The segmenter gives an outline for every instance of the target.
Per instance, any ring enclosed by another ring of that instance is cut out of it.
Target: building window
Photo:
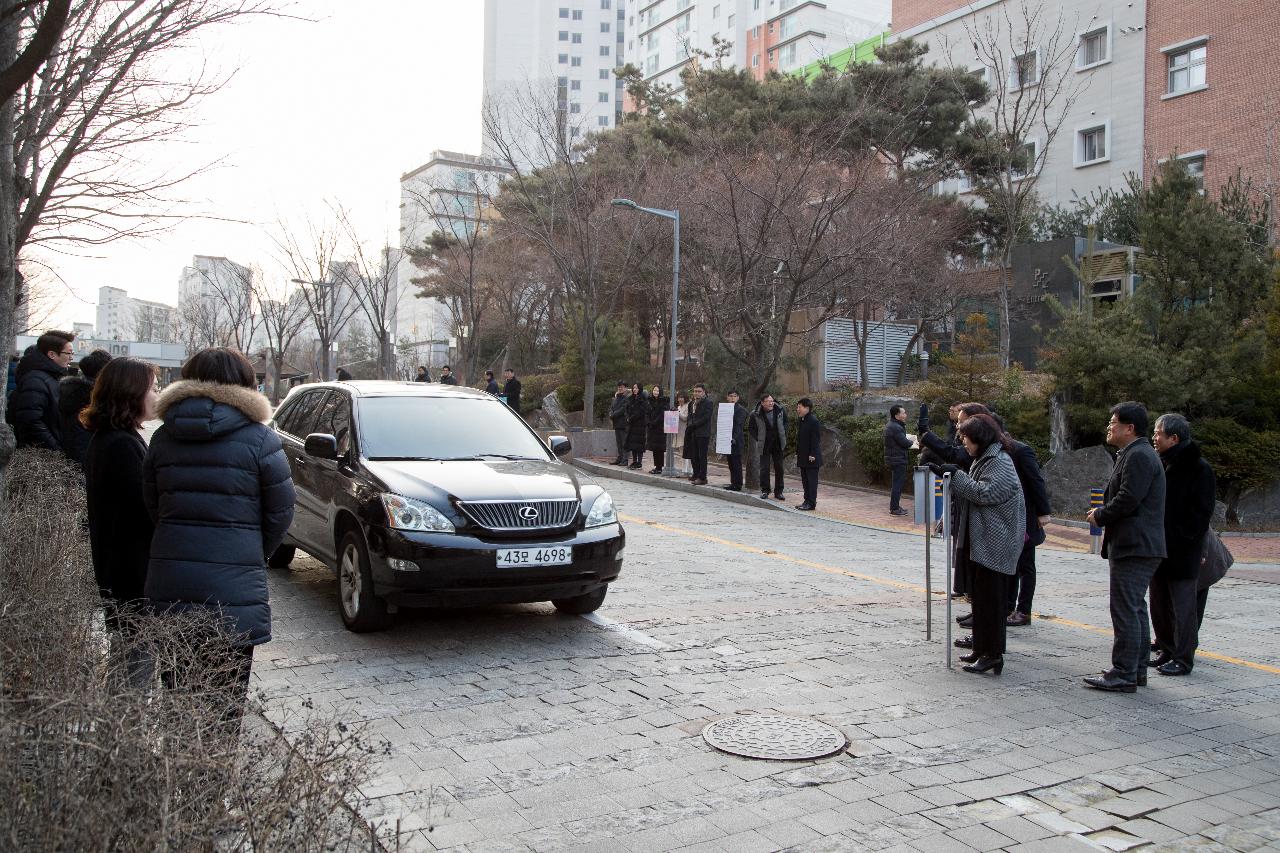
[[[600,8],[603,10],[611,9],[611,0],[600,0],[601,4]]]
[[[566,64],[568,60],[568,55],[564,54],[558,54],[558,64]]]
[[[599,56],[611,56],[611,47],[607,45],[603,45],[599,47]]]
[[[760,6],[760,0],[753,0],[753,10],[759,10]],[[758,32],[757,35],[758,37]]]
[[[648,57],[646,68],[646,73],[653,74],[657,72],[659,60],[659,56],[655,54]]]
[[[714,5],[712,12],[712,19],[718,19],[720,15],[720,5]]]
[[[607,69],[599,69],[599,79],[604,80],[609,79],[610,75],[610,71]]]
[[[685,14],[677,20],[675,31],[677,35],[682,35],[688,32],[690,28],[691,18],[690,14]]]
[[[557,78],[557,83],[558,87],[563,88],[568,87],[568,78],[562,76]]]
[[[1123,293],[1123,282],[1119,279],[1112,279],[1092,282],[1090,297],[1100,302],[1113,303],[1117,301]]]
[[[570,89],[573,91],[579,91],[581,88],[581,80],[572,80],[570,83]]]
[[[1021,162],[1010,164],[1010,174],[1013,180],[1022,180],[1035,171],[1037,156],[1037,143],[1033,140],[1024,143],[1018,147],[1017,151]]]
[[[573,33],[571,39],[572,43],[577,44],[582,44],[582,33]]]
[[[598,126],[604,127],[608,127],[610,122],[608,115],[602,115],[597,117]]]
[[[752,67],[758,67],[760,63],[760,55],[757,53],[752,55]]]
[[[559,18],[564,19],[569,19],[569,9],[565,7],[559,8]]]
[[[1038,80],[1038,52],[1030,51],[1024,54],[1014,57],[1011,63],[1009,84],[1011,89],[1017,89],[1036,84]]]
[[[558,40],[563,42],[569,40],[569,35],[568,31],[558,31]]]
[[[773,63],[775,60],[775,51],[771,48],[767,53],[767,59],[769,63]]]
[[[1187,49],[1168,54],[1168,92],[1171,94],[1195,90],[1206,86],[1206,70],[1207,46],[1202,43]]]
[[[583,16],[582,10],[573,10],[571,16],[573,20],[582,20]]]
[[[784,11],[792,7],[798,0],[779,0],[779,10]]]
[[[755,39],[759,39],[761,36],[761,28],[758,24],[754,29],[753,35]]]
[[[1108,130],[1109,122],[1102,125],[1092,127],[1077,131],[1076,162],[1077,167],[1084,166],[1108,160]]]
[[[600,22],[600,32],[605,33],[611,32],[611,24],[608,22]]]
[[[781,50],[781,63],[784,68],[788,68],[796,64],[797,56],[797,45],[793,43],[784,46]]]
[[[610,98],[609,93],[605,92],[599,92],[598,95],[598,102],[603,103],[608,103]]]
[[[730,14],[727,19],[727,28],[731,31],[733,30],[735,23],[735,15]]]
[[[795,34],[798,28],[798,16],[794,15],[783,19],[780,28],[780,34],[782,38],[786,38]]]
[[[1206,155],[1202,153],[1197,153],[1180,157],[1179,159],[1184,165],[1188,174],[1196,184],[1201,194],[1204,194],[1204,184]]]
[[[677,0],[676,9],[677,12],[687,8],[691,5],[692,0]]]
[[[581,57],[575,56],[571,58],[571,67],[580,67],[582,63]]]
[[[1078,68],[1083,69],[1090,68],[1104,63],[1109,60],[1110,26],[1105,26],[1080,35],[1080,41],[1078,59]]]
[[[570,113],[575,114],[579,114],[581,111],[581,105],[575,102],[570,104]]]

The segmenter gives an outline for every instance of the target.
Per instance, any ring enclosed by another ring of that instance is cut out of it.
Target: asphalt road
[[[629,537],[624,571],[599,613],[587,618],[556,614],[549,604],[402,613],[389,631],[374,635],[350,635],[339,622],[335,580],[309,557],[272,576],[275,640],[260,649],[253,673],[279,720],[308,703],[335,708],[392,744],[371,785],[365,816],[407,849],[808,850],[1092,849],[1105,838],[1212,849],[1255,849],[1280,838],[1280,585],[1229,577],[1211,592],[1197,668],[1187,679],[1158,678],[1134,695],[1102,694],[1082,688],[1080,679],[1108,665],[1110,645],[1105,562],[1089,555],[1042,551],[1036,608],[1044,617],[1011,632],[1006,668],[1000,677],[970,675],[944,666],[945,599],[935,596],[933,641],[925,640],[923,537],[872,530],[610,480]],[[700,738],[702,726],[723,715],[764,711],[818,718],[844,731],[851,747],[833,758],[800,762],[753,761],[716,752]],[[940,559],[933,584],[943,586]]]

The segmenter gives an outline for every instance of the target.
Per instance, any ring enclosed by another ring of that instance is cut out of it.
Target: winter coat
[[[85,470],[89,535],[95,577],[102,597],[120,603],[139,602],[143,599],[154,528],[154,523],[144,500],[144,462],[147,446],[136,430],[105,429],[91,434],[85,457]]]
[[[79,375],[62,378],[59,383],[58,405],[61,427],[63,453],[83,469],[92,433],[80,424],[79,413],[89,405],[94,384],[92,380]]]
[[[1025,443],[1014,441],[1011,455],[1023,494],[1025,522],[1028,541],[1036,547],[1045,542],[1046,534],[1039,522],[1039,517],[1051,515],[1051,508],[1045,484],[1034,449]]]
[[[912,443],[907,437],[904,425],[895,418],[890,417],[884,429],[884,456],[886,466],[891,467],[906,465],[908,461],[908,456],[907,452]]]
[[[505,382],[503,389],[502,396],[505,396],[507,404],[513,411],[520,414],[521,398],[521,382],[514,376]]]
[[[691,452],[691,446],[696,439],[704,441],[710,438],[711,424],[714,408],[714,402],[708,397],[704,397],[700,402],[695,400],[689,402],[689,413],[686,424],[685,435],[685,450],[687,454]]]
[[[1104,493],[1104,502],[1094,515],[1095,522],[1103,528],[1102,557],[1114,559],[1137,557],[1166,557],[1165,534],[1165,473],[1156,453],[1148,441],[1140,438],[1132,442],[1118,453],[1113,471]]]
[[[647,425],[646,440],[647,450],[655,452],[665,452],[667,441],[664,431],[664,413],[669,409],[670,401],[666,396],[655,398],[651,396],[648,400]]]
[[[498,383],[493,379],[489,379],[485,389],[487,393],[488,393],[494,396],[500,396],[501,394]]]
[[[438,379],[439,384],[451,385],[455,386],[458,385],[458,381],[456,377],[451,374],[442,374]]]
[[[229,629],[253,646],[270,640],[270,615],[265,560],[282,541],[293,517],[295,497],[290,472],[278,435],[265,424],[272,416],[268,400],[251,389],[208,382],[179,381],[164,390],[156,409],[163,423],[153,437],[144,466],[144,493],[148,511],[156,523],[146,584],[146,596],[155,611],[210,608],[224,614]]]
[[[992,443],[973,463],[968,472],[956,471],[951,478],[951,494],[960,501],[955,541],[960,544],[967,543],[969,559],[1001,574],[1013,575],[1024,545],[1025,529],[1025,507],[1021,487],[1013,461],[997,441]]]
[[[673,448],[679,456],[685,445],[685,432],[687,428],[687,423],[689,415],[689,403],[687,402],[677,407],[679,422],[678,429],[673,438]]]
[[[648,409],[647,396],[643,394],[629,397],[627,407],[627,434],[625,447],[628,451],[643,452],[646,448],[648,416]]]
[[[796,464],[798,468],[819,468],[823,463],[821,445],[821,425],[818,418],[810,411],[799,421],[797,434],[796,453]],[[814,461],[809,461],[810,456],[814,457]]]
[[[62,449],[61,418],[58,406],[59,392],[59,381],[67,372],[34,346],[28,347],[19,363],[16,373],[17,384],[11,404],[13,408],[13,419],[18,447],[32,446],[56,450]]]
[[[759,404],[755,408],[751,413],[748,428],[750,436],[753,440],[763,443],[768,435],[768,425],[766,421],[766,416]],[[775,402],[774,407],[771,411],[770,416],[775,421],[775,437],[776,445],[779,450],[785,450],[787,438],[787,414],[783,407]],[[762,446],[761,451],[766,449]]]
[[[631,398],[626,395],[615,395],[611,400],[609,412],[609,418],[614,429],[627,429],[627,407]]]
[[[1157,575],[1167,580],[1185,580],[1198,577],[1205,535],[1209,528],[1215,507],[1216,480],[1212,468],[1202,455],[1200,447],[1195,441],[1176,444],[1160,456],[1165,472],[1166,491],[1165,496],[1164,532],[1167,555],[1157,570]]]
[[[733,421],[731,431],[731,453],[742,453],[746,445],[746,431],[747,423],[750,418],[750,412],[740,403],[735,403],[733,410]]]

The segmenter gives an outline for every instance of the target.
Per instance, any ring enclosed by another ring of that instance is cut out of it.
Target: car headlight
[[[382,503],[386,512],[389,526],[394,529],[417,531],[455,533],[457,528],[443,514],[427,503],[398,495],[385,493],[380,495]]]
[[[596,498],[586,519],[585,526],[589,528],[617,522],[617,514],[611,496],[606,492]]]

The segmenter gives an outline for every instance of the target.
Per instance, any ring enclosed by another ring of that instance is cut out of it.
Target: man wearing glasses
[[[59,404],[59,380],[68,373],[69,366],[74,357],[73,333],[51,329],[39,337],[35,345],[27,349],[17,367],[16,378],[17,383],[11,405],[18,447],[32,446],[56,450],[62,450]]]

